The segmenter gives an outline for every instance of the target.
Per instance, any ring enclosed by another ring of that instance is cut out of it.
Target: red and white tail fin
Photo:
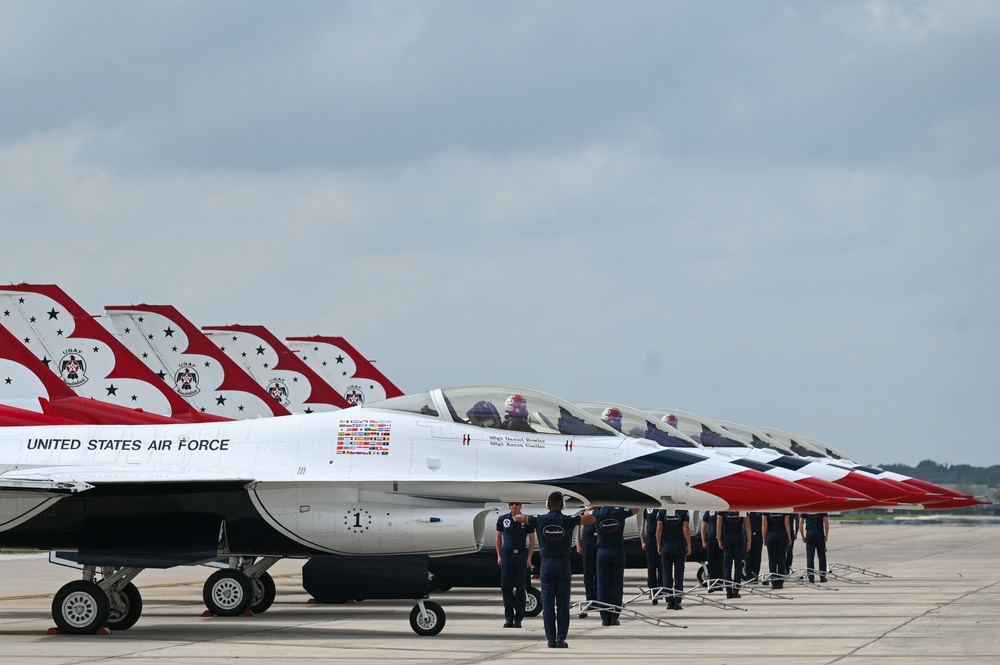
[[[0,411],[0,425],[31,425],[85,423],[94,424],[146,424],[180,422],[168,417],[77,395],[39,359],[4,327],[0,326],[0,400],[5,408]]]
[[[138,304],[131,306],[109,306],[105,308],[124,345],[198,411],[239,419],[288,415],[288,410],[272,397],[249,375],[205,336],[198,328],[171,306]]]
[[[150,414],[185,420],[200,419],[178,395],[170,390],[93,317],[88,314],[57,286],[20,284],[0,287],[0,322],[67,387],[79,397],[90,398],[112,405],[117,413],[124,414],[114,422],[125,422],[134,407],[140,407]],[[68,395],[49,394],[50,405],[66,406],[73,401]]]
[[[226,326],[202,326],[202,332],[235,362],[242,367],[274,398],[290,411],[306,413],[336,410],[350,406],[346,400],[327,382],[265,327],[257,325],[230,325]]]
[[[402,391],[398,388],[342,337],[320,336],[286,337],[289,348],[298,354],[305,363],[311,367],[332,386],[352,405],[362,404],[403,395]]]

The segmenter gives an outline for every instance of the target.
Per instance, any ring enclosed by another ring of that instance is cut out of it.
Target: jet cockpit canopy
[[[618,432],[590,414],[566,401],[546,393],[528,389],[500,386],[474,386],[434,390],[424,393],[402,396],[368,404],[365,408],[379,408],[415,413],[468,425],[529,433],[554,434],[577,436],[619,436]]]
[[[662,422],[677,423],[672,426],[707,448],[751,448],[750,444],[735,437],[715,423],[692,413],[676,410],[656,408],[645,409],[646,412],[658,417]]]
[[[664,447],[681,448],[700,448],[699,444],[678,430],[670,427],[661,421],[655,415],[629,407],[617,404],[593,402],[581,402],[576,405],[595,417],[602,418],[607,411],[616,415],[614,421],[620,423],[622,433],[634,438],[642,438],[654,441]]]

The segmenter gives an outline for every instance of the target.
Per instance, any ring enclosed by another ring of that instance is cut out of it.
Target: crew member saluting
[[[540,574],[543,622],[549,648],[567,648],[566,638],[570,621],[570,593],[572,578],[570,558],[572,534],[577,525],[596,522],[594,516],[588,513],[570,516],[562,514],[564,503],[561,492],[554,492],[548,497],[547,504],[549,512],[543,515],[527,515],[522,513],[515,516],[515,520],[535,528],[541,560]]]
[[[504,628],[520,628],[525,610],[527,578],[530,561],[535,548],[535,536],[533,527],[516,521],[515,516],[521,513],[521,502],[509,502],[510,512],[498,518],[496,542],[497,560],[501,568],[501,589],[504,605],[505,619]]]

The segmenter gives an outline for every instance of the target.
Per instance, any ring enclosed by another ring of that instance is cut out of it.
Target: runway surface
[[[254,617],[202,618],[202,584],[211,571],[201,567],[143,572],[135,581],[143,594],[144,612],[135,627],[106,636],[50,636],[52,595],[66,582],[79,578],[77,571],[49,564],[44,555],[0,556],[0,663],[43,665],[113,662],[117,664],[216,663],[420,663],[524,663],[591,659],[595,662],[663,663],[667,658],[679,663],[792,664],[963,664],[1000,662],[1000,525],[833,524],[831,528],[829,561],[891,575],[880,579],[841,569],[844,576],[818,588],[787,584],[780,599],[746,592],[732,604],[741,609],[719,609],[688,599],[683,611],[669,611],[644,599],[630,604],[630,609],[686,627],[653,626],[624,614],[618,627],[602,627],[595,611],[584,621],[573,615],[567,649],[547,649],[540,617],[526,619],[522,629],[502,629],[503,611],[498,589],[457,589],[431,597],[447,611],[446,627],[438,637],[419,637],[410,630],[408,618],[412,603],[401,601],[367,601],[354,605],[310,605],[300,583],[300,561],[284,561],[273,568],[279,597],[270,611]],[[645,581],[645,571],[627,571],[626,598]],[[804,546],[797,542],[794,567],[804,566]],[[695,565],[688,565],[687,588],[695,587]],[[579,578],[574,586],[574,601],[584,598]],[[703,596],[724,601],[723,593]]]

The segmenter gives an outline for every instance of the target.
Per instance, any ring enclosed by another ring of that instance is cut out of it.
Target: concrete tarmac
[[[118,664],[215,663],[282,664],[385,662],[392,663],[529,663],[551,661],[659,663],[669,659],[676,663],[899,665],[913,663],[941,665],[1000,662],[1000,525],[834,524],[830,528],[829,563],[865,568],[891,577],[877,578],[842,569],[826,584],[813,587],[787,583],[781,599],[745,592],[731,604],[741,609],[719,609],[687,598],[683,611],[670,611],[642,599],[628,604],[633,610],[686,627],[654,626],[623,614],[620,627],[602,627],[596,611],[583,621],[573,614],[567,649],[547,649],[540,617],[526,619],[522,629],[502,629],[503,611],[498,589],[457,589],[431,597],[447,611],[446,627],[437,637],[419,637],[410,630],[408,618],[412,603],[401,601],[367,601],[354,605],[310,605],[301,585],[300,561],[283,561],[273,568],[279,595],[271,610],[255,617],[203,618],[202,585],[211,571],[202,567],[143,572],[135,581],[143,594],[144,612],[135,627],[106,636],[50,636],[52,595],[66,582],[79,578],[77,571],[49,564],[45,555],[0,556],[0,664],[45,665],[114,662]],[[646,580],[644,570],[626,573],[626,599]],[[805,567],[804,545],[796,542],[794,567]],[[687,566],[687,589],[696,586],[694,565]],[[584,598],[579,578],[574,585],[574,602]],[[724,600],[724,593],[700,594],[703,599]]]

